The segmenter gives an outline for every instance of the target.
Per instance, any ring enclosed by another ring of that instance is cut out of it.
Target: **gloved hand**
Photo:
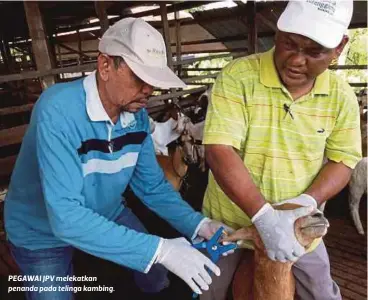
[[[298,204],[302,206],[312,206],[315,208],[317,208],[317,201],[311,196],[307,194],[302,194],[297,197],[285,200],[275,204],[273,205],[276,206],[286,203],[291,203]]]
[[[224,227],[224,229],[227,233],[231,234],[230,233],[234,232],[234,229],[218,221],[207,218],[205,218],[202,222],[198,231],[198,236],[202,237],[207,240],[209,240],[217,231],[220,227]]]
[[[184,238],[178,238],[174,239],[164,239],[157,256],[155,263],[161,264],[170,271],[175,274],[187,283],[195,293],[202,294],[201,290],[208,290],[212,280],[208,272],[205,267],[206,267],[216,275],[220,276],[220,269],[208,258],[196,249]]]
[[[294,223],[299,218],[308,215],[314,210],[313,206],[302,207],[294,210],[275,210],[268,202],[252,217],[252,222],[256,227],[266,249],[268,256],[271,260],[284,262],[289,261],[296,261],[299,257],[305,253],[305,249],[297,240],[294,231]]]
[[[220,227],[224,227],[225,232],[228,234],[234,232],[234,229],[226,225],[221,222],[207,218],[205,218],[202,222],[202,223],[198,231],[198,236],[208,240],[215,234]],[[228,251],[223,253],[222,256],[226,256],[230,254],[234,253],[234,250],[230,250]],[[224,245],[230,244],[227,242],[223,242]]]

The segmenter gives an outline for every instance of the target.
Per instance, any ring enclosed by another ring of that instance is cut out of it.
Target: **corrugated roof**
[[[248,32],[247,9],[246,4],[241,4],[236,7],[204,11],[202,12],[196,12],[192,13],[194,20],[198,20],[198,24],[204,28],[210,33],[217,38],[224,38],[244,36],[244,38],[240,40],[223,43],[229,49],[237,49],[242,47],[246,47],[247,43],[246,41]],[[261,14],[268,22],[275,24],[285,7],[287,3],[286,1],[270,1],[266,2],[256,2],[257,13]],[[257,22],[258,42],[259,51],[264,51],[269,49],[273,44],[273,36],[274,31],[268,26],[261,21]],[[354,11],[350,28],[362,27],[367,27],[367,1],[354,1]]]

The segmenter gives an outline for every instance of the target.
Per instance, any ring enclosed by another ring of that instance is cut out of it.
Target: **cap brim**
[[[338,24],[329,22],[330,21],[326,19],[322,25],[320,21],[313,20],[309,17],[307,18],[300,15],[290,16],[290,14],[282,14],[277,22],[277,26],[280,31],[298,34],[309,38],[321,45],[327,48],[331,49],[337,47],[340,43],[346,30],[345,30],[342,25],[340,29],[335,27],[340,27]],[[333,31],[338,31],[342,34],[333,34]]]
[[[178,88],[186,88],[187,86],[170,68],[166,66],[162,68],[156,67],[144,66],[133,61],[128,58],[124,57],[124,59],[133,72],[141,79],[145,82],[155,87],[158,87],[163,89]]]

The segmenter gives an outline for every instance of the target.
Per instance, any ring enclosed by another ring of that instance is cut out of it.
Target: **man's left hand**
[[[225,233],[230,234],[235,231],[235,230],[221,222],[207,218],[202,222],[202,223],[198,231],[198,236],[207,240],[211,239],[211,238],[217,231],[220,227],[224,227]],[[234,250],[230,250],[222,254],[224,256],[234,253]],[[223,243],[226,244],[226,242]]]
[[[207,240],[211,239],[212,236],[217,232],[220,227],[224,227],[224,230],[229,234],[233,232],[235,230],[221,222],[207,218],[206,218],[202,223],[198,231],[198,236],[199,236]]]

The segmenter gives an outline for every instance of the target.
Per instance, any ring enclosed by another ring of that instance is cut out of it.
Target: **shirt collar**
[[[282,88],[282,84],[279,78],[273,58],[274,52],[274,48],[272,48],[272,49],[260,55],[260,80],[262,84],[268,87],[278,88]]]
[[[330,72],[327,68],[323,73],[318,76],[317,77],[314,86],[313,93],[316,94],[322,94],[329,95],[330,85]]]
[[[272,49],[264,53],[260,57],[260,80],[262,84],[268,87],[277,88],[282,88],[283,86],[281,81],[280,81],[276,67],[274,63],[274,46]],[[324,72],[317,77],[314,85],[313,92],[315,94],[329,94],[329,85],[330,77],[329,70],[325,70]]]
[[[91,121],[97,122],[100,121],[107,121],[114,125],[104,108],[101,101],[97,87],[96,76],[96,71],[94,71],[83,80],[83,84],[86,95],[86,105],[87,113]],[[133,113],[127,112],[121,112],[120,117],[121,126],[124,128],[128,126],[133,122],[135,122],[135,118]]]

